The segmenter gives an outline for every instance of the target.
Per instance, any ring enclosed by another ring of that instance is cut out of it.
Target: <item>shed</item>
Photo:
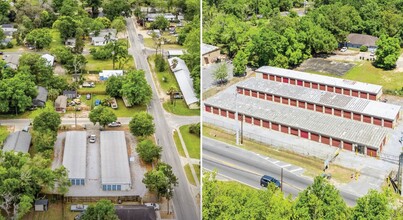
[[[44,58],[47,62],[48,67],[49,66],[53,66],[54,65],[55,57],[49,54],[45,54],[40,57]]]
[[[220,48],[215,46],[203,43],[202,42],[201,50],[203,58],[203,65],[208,65],[208,64],[216,62],[216,61],[220,56]]]
[[[193,81],[190,76],[190,72],[185,63],[182,59],[175,57],[176,58],[172,58],[168,59],[169,64],[171,69],[175,76],[184,97],[186,103],[190,109],[196,109],[200,106],[198,106],[198,101],[199,101],[194,92],[193,85]],[[178,62],[175,65],[174,62]]]
[[[183,50],[168,50],[168,58],[177,57],[179,57],[183,55],[184,54]]]
[[[69,99],[73,99],[77,97],[78,96],[77,91],[73,90],[64,90],[63,93],[63,95],[67,97]]]
[[[118,191],[129,190],[131,187],[131,178],[129,164],[129,159],[128,155],[126,142],[125,135],[123,131],[100,131],[100,144],[101,166],[101,179],[102,189],[105,191]]]
[[[33,106],[35,106],[44,107],[46,103],[47,99],[48,92],[47,89],[41,86],[37,86],[38,92],[38,94],[36,98],[32,100]]]
[[[19,60],[21,55],[15,54],[8,54],[3,56],[3,60],[8,64],[6,65],[13,69],[17,69],[19,64]]]
[[[377,48],[376,43],[376,42],[378,39],[379,38],[374,36],[363,34],[352,33],[347,36],[347,46],[350,47],[359,48],[362,46],[366,46],[369,48]]]
[[[59,112],[65,113],[66,112],[67,102],[67,97],[63,95],[62,96],[58,96],[56,100],[55,101],[55,110]]]
[[[122,76],[123,74],[123,70],[103,70],[103,71],[99,73],[99,76],[100,80],[107,80],[109,77],[114,76]]]
[[[65,134],[66,136],[63,157],[63,165],[68,171],[68,177],[72,185],[85,185],[86,173],[86,165],[87,139],[85,131],[70,131]]]
[[[69,38],[65,41],[65,45],[69,47],[75,47],[76,41],[76,39],[74,38]]]
[[[49,202],[48,199],[43,199],[41,200],[35,200],[35,211],[47,211],[48,209]]]
[[[30,147],[31,141],[32,138],[30,133],[28,132],[22,131],[18,131],[10,134],[6,139],[3,147],[3,151],[13,151],[27,153]]]

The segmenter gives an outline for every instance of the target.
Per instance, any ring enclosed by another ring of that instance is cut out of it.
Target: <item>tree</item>
[[[73,52],[72,54],[71,50],[64,46],[59,46],[51,48],[51,52],[56,58],[59,64],[65,64],[69,61],[73,59]]]
[[[95,205],[91,204],[84,213],[84,215],[80,218],[83,220],[95,220],[104,219],[113,220],[117,220],[119,219],[116,213],[114,204],[109,200],[103,199],[98,201]]]
[[[85,0],[86,5],[90,7],[91,7],[92,16],[93,18],[97,17],[97,16],[99,12],[98,8],[102,5],[102,0]]]
[[[376,55],[375,66],[381,68],[388,70],[395,68],[397,59],[399,58],[400,52],[400,46],[398,38],[388,37],[386,35],[382,35],[378,41],[376,42],[377,46]]]
[[[156,70],[159,72],[164,72],[166,70],[166,66],[167,66],[166,62],[164,58],[161,54],[156,54],[155,57],[155,62]],[[174,60],[174,62],[175,60],[177,65],[177,61],[175,58]]]
[[[109,108],[102,106],[96,106],[89,114],[89,118],[92,123],[94,123],[94,126],[98,121],[100,125],[104,127],[108,124],[117,120],[117,118],[114,112]]]
[[[227,77],[228,77],[228,68],[226,63],[224,62],[220,64],[213,73],[214,80],[218,81],[218,84],[221,84],[225,82]]]
[[[106,82],[106,92],[109,96],[114,97],[121,97],[121,90],[124,79],[123,77],[119,76],[112,76],[108,78]]]
[[[55,111],[53,109],[51,110],[46,110],[38,115],[38,116],[34,118],[33,123],[33,129],[37,131],[43,131],[48,130],[48,129],[52,131],[57,132],[59,127],[61,123],[61,118],[59,114]]]
[[[49,30],[50,29],[33,29],[26,37],[26,41],[30,44],[35,46],[35,48],[39,49],[43,49],[44,47],[48,47],[52,41],[52,36]]]
[[[125,76],[122,86],[121,92],[122,96],[126,98],[131,105],[133,105],[148,104],[151,100],[152,95],[152,91],[150,86],[147,82],[145,78],[145,74],[143,70],[130,70]]]
[[[142,160],[146,163],[151,163],[155,160],[158,160],[161,156],[162,148],[159,146],[155,145],[152,141],[148,140],[142,140],[144,141],[140,142],[136,148],[136,151],[139,155]]]
[[[98,22],[102,23],[104,28],[109,28],[111,25],[111,20],[106,17],[99,17],[95,19],[94,22]]]
[[[32,133],[32,141],[33,145],[37,152],[42,152],[46,150],[53,149],[55,143],[57,138],[57,132],[53,131],[49,129],[44,129],[46,130],[34,130]]]
[[[174,174],[171,166],[165,163],[159,162],[157,165],[156,169],[147,172],[144,176],[143,182],[149,190],[157,193],[158,198],[161,196],[165,197],[168,201],[168,212],[169,210],[169,201],[173,196],[173,187],[177,186],[178,184],[178,180],[176,176]]]
[[[314,180],[313,184],[300,193],[294,205],[294,219],[347,219],[349,215],[349,210],[345,202],[335,187],[327,182],[323,177],[317,176]]]
[[[46,87],[50,84],[50,82],[54,76],[53,75],[53,70],[51,66],[47,65],[47,63],[46,59],[42,58],[40,54],[32,53],[25,53],[20,57],[19,62],[18,71],[22,73],[26,73],[30,75],[33,80],[36,84],[36,85],[40,85]]]
[[[143,137],[148,136],[154,133],[155,131],[155,126],[153,122],[153,117],[149,114],[146,112],[139,112],[134,114],[129,124],[129,128],[131,132],[134,136],[141,136]]]
[[[151,28],[154,29],[164,30],[169,27],[169,21],[162,15],[160,15],[156,17],[154,22],[151,23]]]
[[[390,204],[390,196],[387,191],[381,192],[374,190],[370,190],[364,197],[358,198],[357,203],[353,210],[353,219],[366,219],[370,220],[385,219],[390,219],[392,211]]]
[[[0,179],[0,207],[7,216],[8,219],[21,219],[32,207],[33,202],[37,195],[42,190],[52,191],[56,188],[58,192],[62,194],[66,193],[70,182],[67,176],[67,171],[63,166],[52,171],[51,164],[51,160],[42,157],[41,153],[36,154],[32,159],[29,154],[25,154],[20,152],[6,152],[0,151]]]
[[[121,32],[125,30],[126,28],[126,24],[123,17],[118,17],[114,19],[111,24],[111,28],[113,28],[117,30],[117,32]]]
[[[198,137],[200,137],[200,123],[195,123],[197,124],[191,124],[189,127],[189,133],[196,135]]]
[[[78,22],[71,17],[69,16],[61,16],[54,22],[53,27],[53,28],[58,29],[60,33],[61,39],[62,37],[63,42],[67,40],[68,38],[75,37],[76,33],[76,31],[79,25]]]
[[[103,11],[106,15],[106,17],[110,20],[114,20],[115,17],[122,16],[129,17],[131,14],[131,10],[128,1],[122,0],[111,0],[109,1],[105,1],[103,4]]]
[[[245,74],[246,70],[246,66],[248,62],[248,54],[242,50],[240,50],[235,56],[233,62],[234,68],[233,72],[235,77],[236,76],[241,76]]]

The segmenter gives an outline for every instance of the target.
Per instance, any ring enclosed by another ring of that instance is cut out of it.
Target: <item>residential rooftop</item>
[[[218,47],[211,45],[203,43],[202,42],[201,52],[202,50],[202,55],[204,55],[212,52],[216,50],[219,50],[219,47]]]

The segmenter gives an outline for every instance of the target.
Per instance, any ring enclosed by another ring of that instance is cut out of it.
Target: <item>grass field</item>
[[[46,49],[49,50],[52,48],[54,48],[58,46],[63,46],[64,44],[62,42],[61,38],[60,33],[59,31],[55,29],[51,29],[52,41],[50,45],[48,46],[50,47]]]
[[[166,70],[162,72],[158,72],[155,68],[155,55],[152,55],[148,57],[148,62],[149,62],[152,69],[155,74],[153,75],[155,75],[154,79],[157,78],[158,80],[158,82],[164,93],[166,93],[172,87],[179,89],[179,86],[173,73],[169,70],[169,66],[166,60]]]
[[[188,180],[189,182],[190,183],[195,186],[196,184],[196,183],[191,172],[191,170],[189,164],[186,164],[184,167],[185,172]]]
[[[113,68],[113,63],[112,59],[104,60],[95,60],[92,55],[86,55],[85,58],[87,59],[86,70],[91,71],[99,71],[99,72],[103,70],[112,70]],[[135,67],[134,62],[134,60],[132,56],[129,56],[129,60],[128,61],[125,65],[123,69],[128,69],[133,68]],[[118,62],[115,62],[115,69],[118,69]]]
[[[189,129],[190,125],[184,125],[179,128],[180,131],[190,157],[192,158],[199,159],[200,159],[200,137],[197,136],[189,132]]]
[[[106,83],[102,82],[98,83],[97,84],[96,82],[95,87],[91,88],[82,88],[78,89],[78,93],[81,94],[93,93],[100,94],[106,94],[105,89],[106,91]]]
[[[181,100],[176,100],[174,104],[172,105],[169,100],[163,103],[163,106],[165,110],[172,113],[177,115],[188,116],[196,116],[200,115],[200,109],[189,109],[184,100],[183,99]]]
[[[295,165],[301,167],[305,169],[304,175],[308,176],[313,177],[317,176],[323,173],[323,161],[319,159],[312,157],[302,156],[298,154],[292,152],[271,148],[270,146],[255,142],[254,140],[245,139],[243,145],[238,146],[240,147],[253,152]],[[235,145],[235,139],[234,134],[230,134],[216,127],[210,126],[212,125],[203,124],[203,136],[213,138],[230,144]],[[332,174],[332,180],[336,181],[339,183],[346,183],[351,181],[351,175],[355,170],[343,167],[337,165],[331,164],[329,168],[326,172]]]
[[[174,133],[173,137],[174,137],[175,144],[180,155],[180,156],[185,157],[186,157],[184,152],[182,144],[178,135],[178,131],[175,130]]]
[[[16,114],[0,114],[0,119],[19,119],[26,118],[33,119],[37,116],[44,111],[48,109],[53,109],[53,102],[48,100],[46,103],[46,106],[43,108],[38,108],[35,110],[31,111],[27,110],[23,113],[15,115]]]

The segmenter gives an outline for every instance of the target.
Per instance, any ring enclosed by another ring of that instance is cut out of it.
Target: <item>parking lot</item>
[[[311,58],[302,63],[297,69],[297,70],[305,72],[324,73],[336,75],[338,76],[342,76],[352,68],[357,65],[351,62],[343,62],[331,60],[328,59],[330,58],[323,59],[325,58]]]

